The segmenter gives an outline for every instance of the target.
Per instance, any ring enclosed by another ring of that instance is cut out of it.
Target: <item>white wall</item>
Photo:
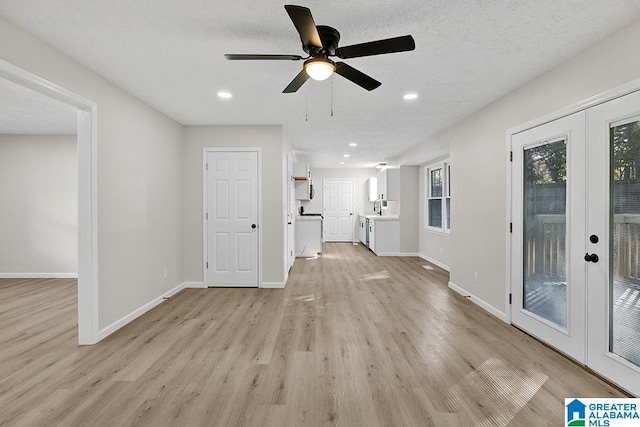
[[[637,42],[640,38],[640,22],[636,22],[575,56],[559,66],[488,106],[472,116],[437,135],[431,137],[395,160],[400,164],[411,163],[413,159],[431,158],[430,153],[441,153],[443,148],[449,145],[452,167],[452,201],[457,208],[452,209],[449,263],[451,270],[451,282],[477,297],[500,312],[505,312],[505,292],[508,285],[505,280],[507,219],[506,210],[507,165],[506,144],[506,131],[513,127],[585,99],[632,80],[640,78],[640,57],[637,53]],[[420,252],[438,259],[437,245],[429,245],[429,237],[420,238]],[[424,205],[424,191],[421,187],[419,204]],[[474,283],[474,272],[479,272],[479,283]]]
[[[311,175],[315,191],[315,196],[313,200],[307,201],[301,201],[300,203],[308,213],[322,213],[323,201],[323,180],[326,178],[342,178],[355,180],[355,208],[357,213],[368,215],[373,214],[373,203],[368,201],[368,184],[366,179],[377,176],[378,170],[374,168],[311,168]]]
[[[419,166],[400,166],[401,187],[400,210],[400,252],[404,254],[417,254],[419,249],[419,240],[417,231],[419,228],[419,210],[418,206],[419,200]]]
[[[281,126],[189,126],[184,128],[183,161],[184,252],[185,282],[203,282],[203,230],[202,225],[203,181],[202,168],[204,147],[262,147],[262,182],[263,196],[262,219],[262,260],[263,282],[272,283],[283,283],[285,279],[284,255],[285,249],[285,202],[283,193],[285,174],[282,169],[286,152],[284,145]]]
[[[77,274],[78,244],[77,163],[76,135],[0,135],[0,221],[0,277],[72,277]]]
[[[11,42],[0,43],[0,58],[97,103],[98,173],[98,222],[99,328],[103,329],[158,297],[182,282],[182,265],[181,148],[182,126],[165,116],[83,66],[0,17],[0,40]],[[169,273],[169,279],[161,278],[165,267]]]

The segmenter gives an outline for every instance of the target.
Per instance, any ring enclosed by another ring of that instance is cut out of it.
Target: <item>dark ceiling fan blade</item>
[[[382,83],[376,80],[343,62],[336,62],[336,73],[369,91],[373,90],[380,86]]]
[[[323,46],[314,21],[310,10],[305,7],[293,5],[286,5],[284,6],[299,34],[304,45],[312,46],[318,48],[322,48]]]
[[[300,55],[291,55],[269,54],[225,54],[224,57],[228,60],[289,60],[294,61],[303,59]]]
[[[344,59],[383,54],[415,50],[415,41],[411,35],[407,35],[398,37],[370,42],[342,47],[336,49],[336,55],[341,58]]]
[[[283,93],[293,93],[297,91],[306,81],[309,78],[305,70],[303,69],[291,82],[283,91]]]

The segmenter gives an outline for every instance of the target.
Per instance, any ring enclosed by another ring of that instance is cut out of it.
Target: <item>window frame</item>
[[[429,164],[425,166],[425,184],[424,223],[424,229],[427,230],[445,234],[450,234],[451,226],[450,222],[451,206],[451,164],[448,158],[436,163]],[[431,200],[441,200],[441,215],[442,221],[440,227],[430,225],[430,213],[429,204]],[[442,192],[442,196],[432,196],[431,191],[432,189],[431,172],[439,169],[441,170]]]

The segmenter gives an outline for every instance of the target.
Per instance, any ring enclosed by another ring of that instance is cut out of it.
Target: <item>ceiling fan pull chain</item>
[[[305,121],[308,122],[308,91],[306,87],[305,88]]]
[[[330,81],[331,87],[331,107],[330,114],[332,118],[334,116],[333,107],[333,82],[334,80],[332,75],[331,79],[331,83]]]

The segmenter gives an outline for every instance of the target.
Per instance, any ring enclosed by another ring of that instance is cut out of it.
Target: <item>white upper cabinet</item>
[[[310,177],[310,169],[308,164],[306,163],[293,163],[293,167],[292,176],[294,179],[299,180],[309,179]]]
[[[401,182],[400,169],[386,169],[378,173],[377,182],[377,190],[378,200],[395,201],[400,200],[401,187],[400,182]]]
[[[373,202],[377,200],[378,199],[377,182],[377,177],[372,177],[367,180],[368,186],[368,200],[369,202]]]

